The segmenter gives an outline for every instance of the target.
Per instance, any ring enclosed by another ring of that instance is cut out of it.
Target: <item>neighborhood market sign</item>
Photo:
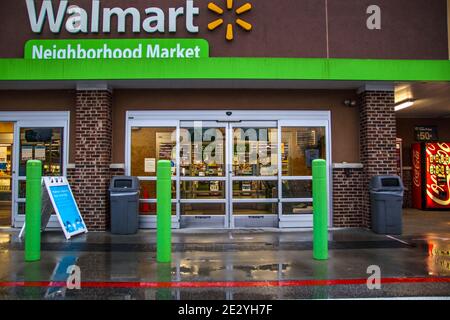
[[[209,46],[207,41],[203,39],[104,39],[100,40],[94,39],[86,39],[84,40],[31,40],[26,43],[25,48],[25,59],[40,60],[82,60],[105,59],[187,59],[205,58],[209,57]]]

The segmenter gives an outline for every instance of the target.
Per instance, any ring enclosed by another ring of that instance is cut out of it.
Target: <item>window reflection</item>
[[[278,128],[248,128],[235,128],[233,134],[233,157],[232,161],[233,169],[234,176],[274,176],[278,174],[278,149],[277,145],[278,141]]]
[[[236,198],[278,198],[278,180],[262,181],[253,181],[233,181],[233,197]]]
[[[176,175],[176,168],[175,164],[176,158],[176,128],[132,127],[131,134],[131,176],[156,176],[156,169],[158,160],[171,160],[172,164],[172,174]]]
[[[289,215],[296,214],[313,214],[313,209],[312,202],[284,202],[286,203],[282,203],[282,213],[285,214]]]
[[[326,159],[325,131],[325,127],[283,127],[282,130],[281,146],[282,170],[282,176],[308,176],[312,175],[312,161],[319,158]]]
[[[180,181],[181,193],[181,199],[225,199],[225,181]]]
[[[180,128],[180,164],[181,176],[194,176],[198,177],[213,176],[225,176],[225,128],[204,128],[199,126],[199,127]]]
[[[26,176],[26,164],[28,160],[41,160],[43,165],[42,170],[43,176],[58,176],[62,175],[63,155],[62,151],[63,145],[63,128],[20,128],[20,135],[19,166],[19,176]]]

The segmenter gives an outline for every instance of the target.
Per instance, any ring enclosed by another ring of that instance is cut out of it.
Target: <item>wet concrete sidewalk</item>
[[[152,231],[140,231],[137,235],[123,236],[92,232],[66,241],[61,231],[46,231],[42,237],[42,258],[40,262],[24,263],[23,243],[19,240],[17,231],[0,231],[0,299],[241,299],[287,299],[393,297],[450,297],[450,234],[443,232],[431,234],[407,234],[397,237],[378,235],[364,229],[349,229],[333,230],[329,232],[329,261],[315,261],[312,257],[312,231],[267,229],[241,230],[178,230],[173,232],[173,260],[171,264],[156,264],[156,233]],[[367,269],[371,265],[380,266],[382,282],[381,290],[369,290],[366,285]],[[67,267],[74,264],[81,268],[81,290],[66,289]]]

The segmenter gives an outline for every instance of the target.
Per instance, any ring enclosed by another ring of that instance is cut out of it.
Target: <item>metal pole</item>
[[[327,200],[328,196],[327,191],[327,176],[326,161],[322,159],[315,159],[312,164],[313,186],[313,258],[317,260],[328,260],[328,225],[327,221],[328,219]]]
[[[41,201],[41,188],[42,164],[40,160],[28,160],[26,166],[26,200],[25,233],[25,261],[29,262],[40,260],[41,250],[41,209],[42,205]]]
[[[171,162],[168,160],[159,160],[157,166],[157,262],[163,262],[161,263],[171,262]]]

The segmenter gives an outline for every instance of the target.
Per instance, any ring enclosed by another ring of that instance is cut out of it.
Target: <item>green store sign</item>
[[[203,39],[103,39],[101,40],[93,39],[87,40],[31,40],[26,43],[25,48],[25,59],[36,60],[115,60],[138,59],[196,59],[209,57],[209,45],[207,41]]]

